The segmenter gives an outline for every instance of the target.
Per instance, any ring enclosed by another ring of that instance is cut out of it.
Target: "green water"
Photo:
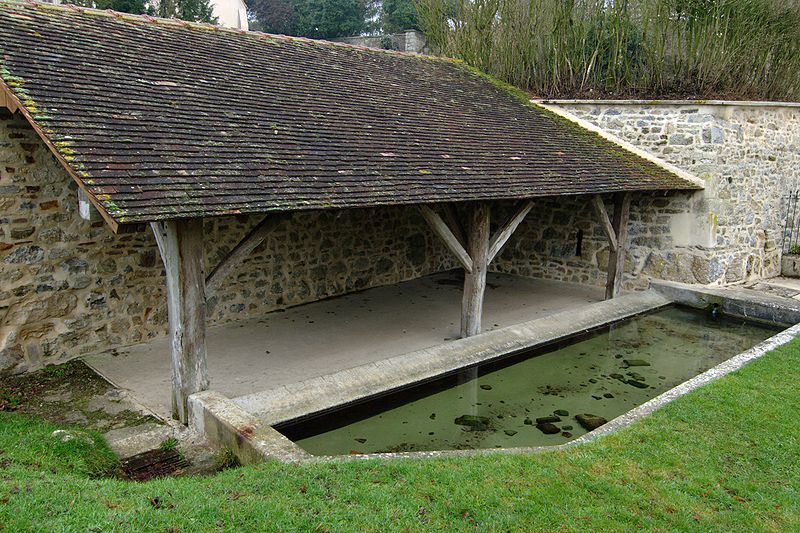
[[[573,416],[586,412],[610,420],[741,352],[776,333],[778,329],[727,318],[713,319],[704,312],[672,307],[615,324],[569,345],[501,368],[496,365],[466,370],[455,376],[299,423],[277,428],[314,456],[401,451],[418,451],[552,445],[565,443],[587,432]],[[557,410],[569,412],[554,423],[560,432],[546,435],[536,424],[536,418],[550,416]],[[485,417],[477,428],[454,423],[462,415]],[[648,362],[649,366],[627,366],[626,360],[637,365]]]

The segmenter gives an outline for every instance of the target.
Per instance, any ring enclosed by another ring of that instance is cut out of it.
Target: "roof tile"
[[[76,176],[117,224],[233,213],[531,197],[613,192],[698,188],[695,184],[549,112],[530,105],[454,60],[383,51],[306,39],[227,30],[211,26],[82,9],[0,2],[0,76]]]

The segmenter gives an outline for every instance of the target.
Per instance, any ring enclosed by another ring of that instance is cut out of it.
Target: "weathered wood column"
[[[433,231],[460,262],[465,271],[465,281],[462,299],[461,336],[466,337],[478,334],[481,330],[482,312],[488,266],[499,253],[533,207],[533,201],[526,201],[520,205],[513,216],[490,238],[490,207],[488,203],[480,203],[471,208],[466,235],[461,235],[461,224],[451,206],[445,206],[445,216],[450,222],[446,222],[432,209],[424,204],[419,207],[421,213]]]
[[[471,210],[469,223],[466,231],[467,251],[472,260],[472,270],[465,272],[465,279],[462,300],[461,337],[467,337],[475,335],[481,332],[482,312],[489,259],[490,225],[490,210],[487,203],[479,203]]]
[[[610,299],[618,296],[621,292],[627,248],[628,226],[631,202],[631,193],[617,193],[614,197],[614,205],[613,222],[609,218],[603,200],[598,196],[593,197],[593,204],[601,222],[605,234],[609,242],[609,252],[605,298]]]
[[[174,221],[155,222],[151,224],[165,268],[166,275],[169,322],[169,333],[171,341],[172,395],[173,416],[184,424],[188,422],[187,399],[191,394],[208,389],[209,384],[206,357],[205,330],[205,285],[203,239],[203,219],[182,219]]]

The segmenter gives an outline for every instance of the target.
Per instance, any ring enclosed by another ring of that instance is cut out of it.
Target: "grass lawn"
[[[611,529],[800,531],[800,338],[720,380],[682,398],[627,429],[571,450],[527,456],[492,455],[481,457],[422,460],[368,461],[293,465],[271,463],[233,469],[205,478],[168,478],[142,483],[95,477],[110,465],[110,454],[103,446],[82,441],[58,442],[49,435],[58,427],[25,415],[0,413],[0,523],[8,530],[94,530],[131,529],[191,531],[209,529],[238,530],[450,530]]]

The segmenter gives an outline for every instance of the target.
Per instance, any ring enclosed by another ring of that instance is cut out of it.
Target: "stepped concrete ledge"
[[[242,464],[252,464],[263,460],[274,459],[286,462],[294,462],[312,457],[309,454],[264,422],[243,410],[229,399],[214,391],[204,391],[190,396],[189,401],[190,426],[199,433],[204,435],[212,445],[232,451]]]
[[[759,321],[788,326],[800,323],[800,301],[771,294],[752,290],[740,287],[712,287],[692,285],[674,282],[657,280],[651,280],[651,289],[661,294],[665,297],[679,304],[691,307],[703,309],[715,305],[719,305],[725,314],[745,318],[752,321]]]
[[[631,152],[670,172],[675,174],[688,181],[697,185],[699,188],[704,189],[707,183],[704,180],[693,174],[656,156],[652,153],[639,147],[596,125],[573,114],[557,105],[552,105],[543,101],[530,100],[531,103],[556,114],[565,119],[571,121],[585,129],[593,132],[603,138],[618,145]]]
[[[670,300],[653,290],[626,294],[617,298],[589,305],[578,311],[572,310],[492,331],[334,373],[265,391],[234,398],[233,402],[267,424],[272,425],[347,404],[378,394],[398,389],[473,365],[486,362],[514,353],[543,346],[568,336],[582,333],[612,322],[650,311],[669,304]]]

